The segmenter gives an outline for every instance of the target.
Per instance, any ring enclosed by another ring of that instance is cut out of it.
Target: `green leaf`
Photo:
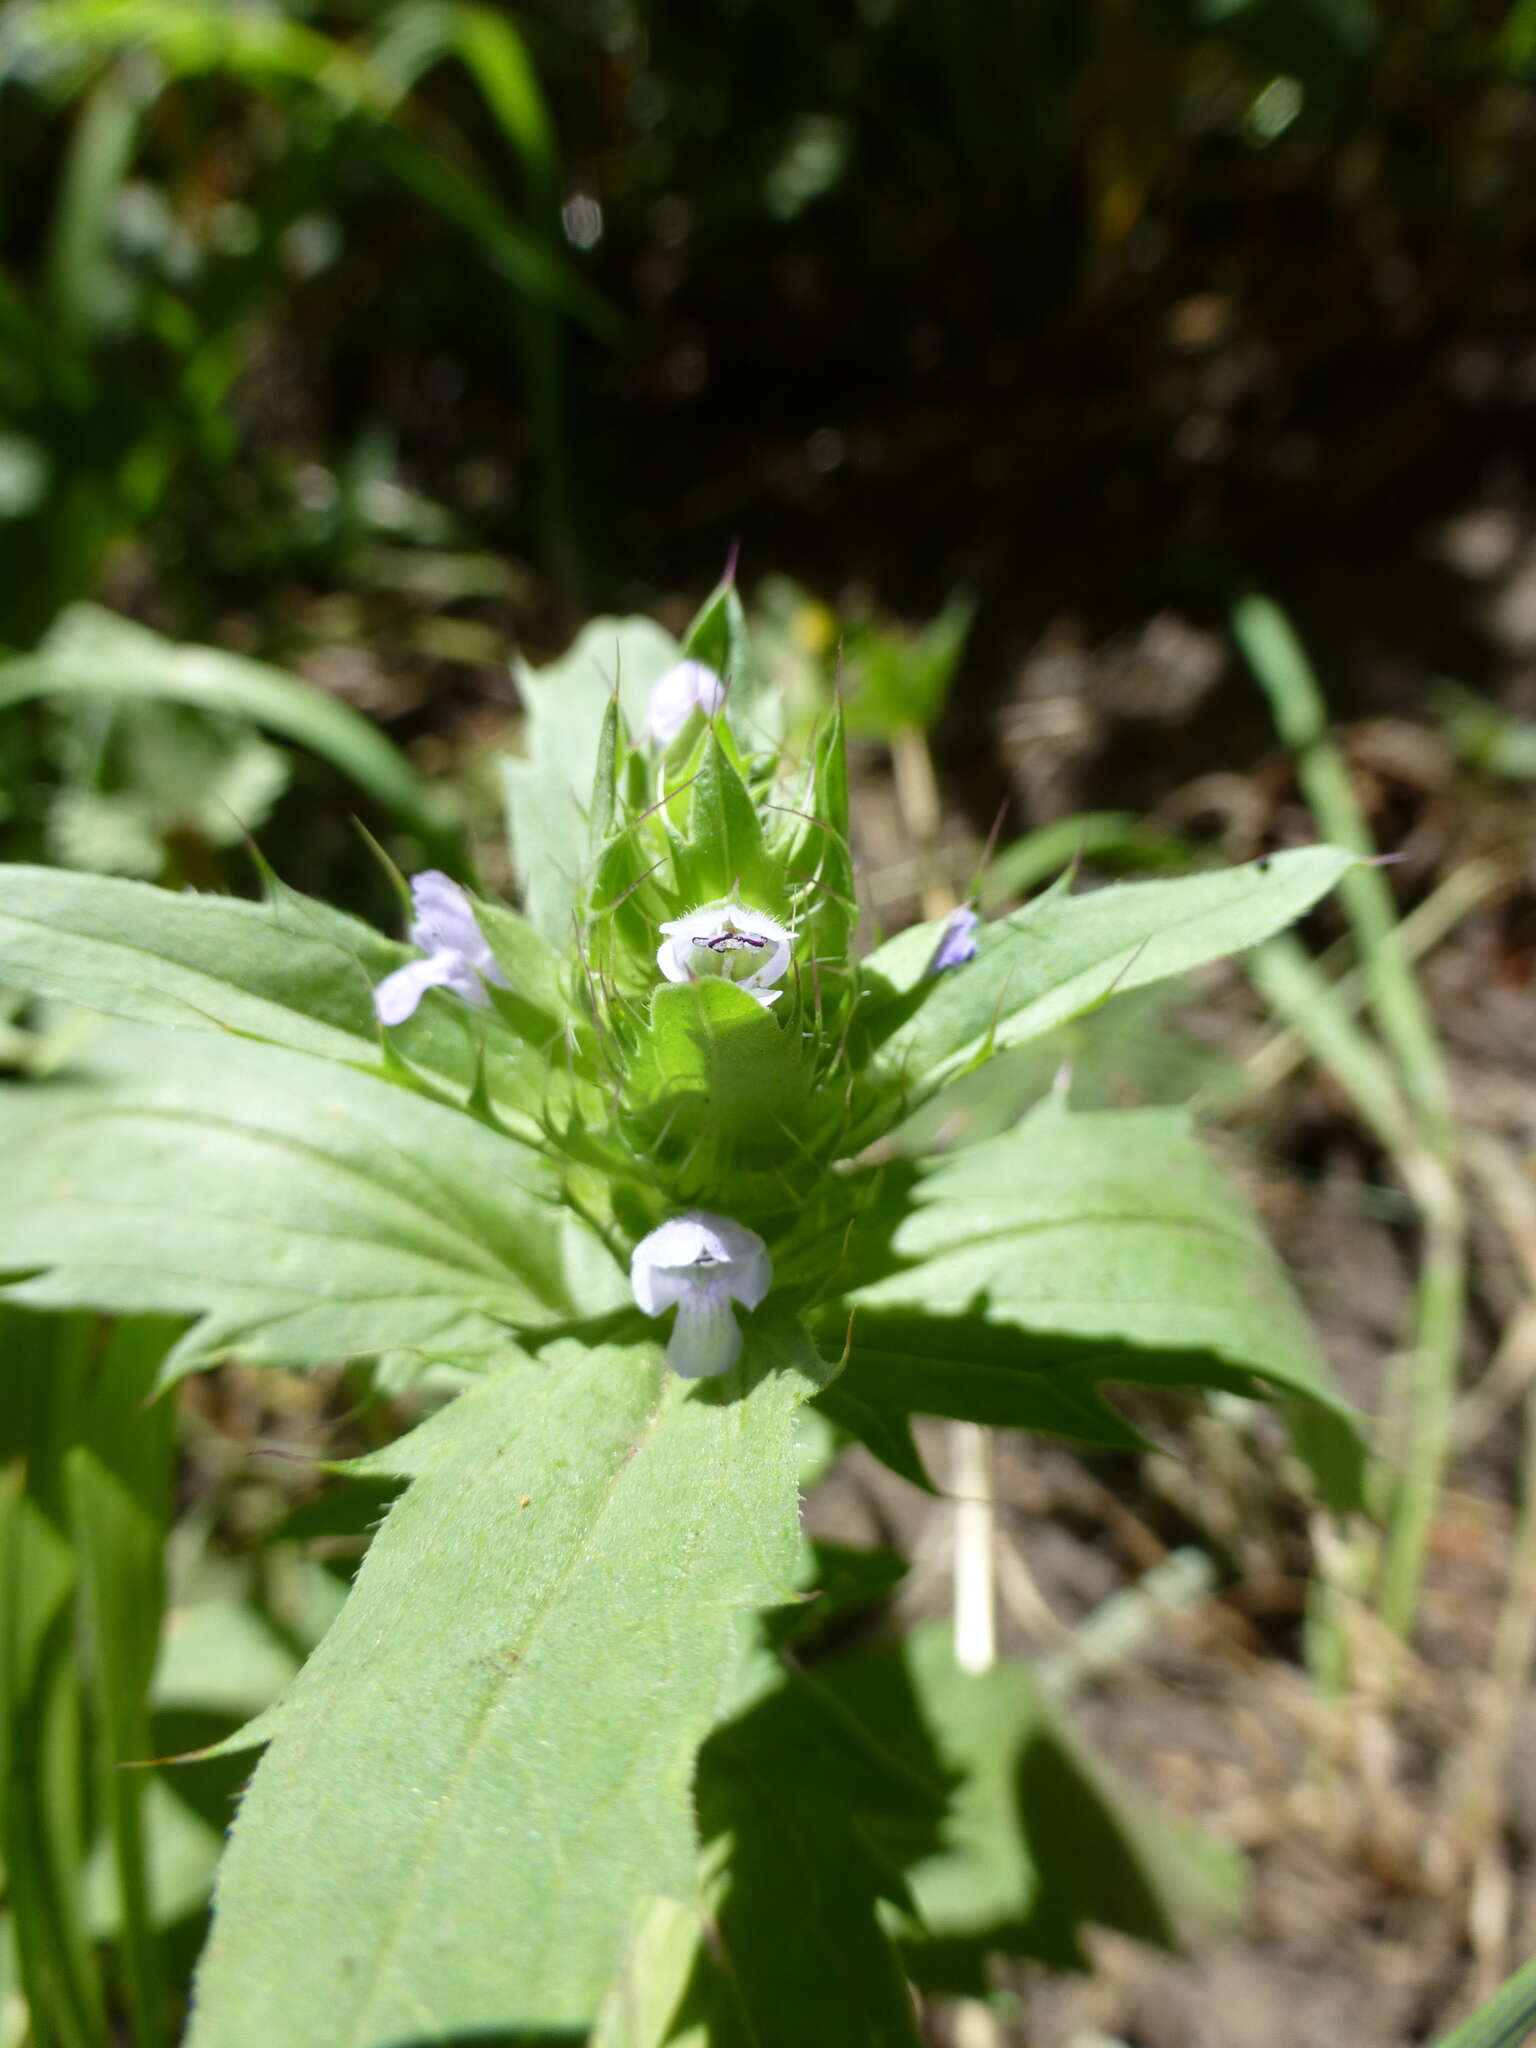
[[[123,78],[107,75],[89,91],[71,132],[48,242],[44,284],[47,307],[60,339],[76,346],[90,339],[111,310],[113,281],[110,249],[113,215],[137,145],[144,108],[142,94],[129,89]]]
[[[473,78],[512,151],[522,163],[534,193],[545,198],[555,189],[559,167],[555,131],[523,38],[513,22],[485,5],[459,4],[459,0],[417,0],[386,11],[372,54],[375,67],[397,82],[401,94],[411,89],[431,66],[450,53],[457,55]]]
[[[60,1463],[78,1425],[88,1370],[91,1329],[87,1318],[33,1317],[0,1307],[0,1338],[6,1366],[6,1400],[0,1404],[0,1825],[0,1844],[22,1988],[38,2035],[65,2048],[95,2048],[107,2038],[100,1983],[85,1922],[82,1878],[84,1855],[81,1684],[72,1605],[79,1569],[67,1530]]]
[[[463,869],[462,846],[431,792],[383,733],[350,707],[305,682],[267,664],[210,647],[181,646],[98,607],[78,604],[65,612],[36,653],[0,662],[0,708],[40,696],[96,695],[105,698],[160,698],[247,720],[326,759],[413,832],[436,859],[456,873]]]
[[[660,984],[652,994],[649,1025],[626,1083],[626,1106],[672,1159],[720,1142],[754,1155],[783,1155],[806,1102],[809,1074],[796,1034],[783,1028],[744,988],[717,977],[688,984]]]
[[[753,653],[745,612],[732,573],[728,573],[705,600],[683,636],[681,654],[708,666],[727,683],[726,712],[728,726],[748,744],[777,743],[783,713],[775,692],[769,690]]]
[[[262,1731],[272,1737],[238,1818],[219,1888],[214,1932],[199,1975],[192,2047],[380,2048],[482,2028],[501,2034],[589,2025],[621,1960],[623,1942],[647,1896],[697,1897],[697,1852],[690,1797],[695,1751],[738,1682],[746,1612],[789,1593],[798,1555],[794,1411],[815,1385],[816,1365],[796,1331],[757,1319],[750,1325],[743,1364],[724,1381],[693,1389],[664,1372],[656,1348],[553,1348],[541,1362],[516,1359],[361,1470],[411,1477],[365,1560],[346,1608]]]
[[[905,1088],[908,1106],[915,1107],[979,1057],[1035,1038],[1122,990],[1145,986],[1255,944],[1301,916],[1356,864],[1357,856],[1341,848],[1316,845],[1214,873],[1108,887],[1076,897],[1059,888],[977,933],[978,957],[963,966],[932,976],[928,969],[943,928],[943,920],[916,926],[883,945],[864,962],[863,976],[869,995],[859,1012],[856,1037],[871,1059],[875,1075]]]
[[[1526,2048],[1536,2024],[1536,1958],[1512,1975],[1491,1999],[1437,2044],[1437,2048]]]
[[[719,1857],[720,1876],[709,1944],[679,2020],[708,2017],[711,2048],[743,2042],[754,2048],[799,2048],[803,2042],[858,2042],[861,2048],[918,2048],[919,2037],[901,1963],[880,1921],[881,1905],[910,1903],[896,1863],[872,1851],[868,1835],[884,1821],[906,1840],[936,1843],[944,1807],[944,1772],[892,1760],[880,1740],[810,1681],[785,1671],[766,1653],[756,1662],[756,1699],[710,1738],[700,1755],[697,1797],[700,1831]]]
[[[167,1991],[155,1928],[146,1834],[146,1808],[155,1780],[142,1766],[152,1755],[147,1696],[157,1652],[165,1590],[164,1549],[170,1522],[174,1453],[174,1404],[150,1399],[160,1367],[177,1333],[173,1325],[140,1319],[119,1324],[100,1345],[89,1397],[83,1407],[83,1438],[64,1453],[63,1474],[70,1532],[79,1562],[84,1614],[89,1627],[91,1696],[98,1734],[98,1796],[106,1816],[119,1913],[119,1942],[138,2039],[147,2044],[163,2039],[167,2021]]]
[[[599,618],[589,623],[562,659],[539,670],[518,663],[513,674],[527,713],[526,758],[502,761],[513,859],[523,884],[526,913],[541,934],[562,952],[569,944],[574,913],[584,887],[588,809],[608,705],[615,692],[631,731],[642,725],[651,687],[678,658],[677,642],[645,618]]]
[[[1126,1792],[1057,1719],[1026,1664],[1007,1660],[978,1675],[956,1667],[949,1628],[931,1622],[912,1630],[899,1645],[834,1660],[818,1668],[817,1681],[858,1722],[878,1732],[889,1763],[919,1775],[943,1772],[952,1788],[942,1842],[926,1847],[902,1828],[871,1821],[868,1831],[875,1843],[905,1854],[912,1906],[903,1931],[908,1962],[919,1981],[939,1989],[980,1995],[986,1987],[986,1959],[1001,1953],[1037,1958],[1057,1968],[1086,1968],[1081,1931],[1090,1922],[1157,1944],[1172,1945],[1187,1922],[1228,1920],[1241,1902],[1242,1866],[1236,1854],[1159,1818]]]
[[[537,1153],[463,1115],[369,1075],[247,1040],[112,1028],[93,1038],[79,1069],[63,1080],[7,1086],[0,1094],[9,1168],[0,1192],[0,1257],[10,1273],[34,1272],[6,1290],[22,1303],[199,1315],[166,1369],[184,1371],[235,1353],[257,1362],[312,1365],[346,1357],[414,1350],[436,1356],[499,1351],[508,1332],[601,1313],[629,1297],[617,1266],[587,1229],[555,1203],[551,1173]]]
[[[913,1412],[934,1413],[1130,1446],[1136,1437],[1098,1396],[1099,1383],[1218,1386],[1251,1393],[1252,1377],[1311,1406],[1319,1482],[1334,1500],[1350,1501],[1359,1484],[1359,1449],[1288,1283],[1258,1226],[1197,1142],[1183,1111],[1159,1109],[1074,1113],[1051,1097],[1004,1137],[976,1144],[922,1169],[893,1168],[850,1246],[851,1289],[822,1315],[827,1344],[839,1344],[852,1317],[849,1367],[831,1392],[903,1421]],[[833,1410],[857,1428],[856,1411]]]
[[[728,683],[737,684],[750,659],[750,646],[744,610],[732,575],[720,581],[700,608],[683,636],[681,656],[703,663]]]
[[[744,903],[773,912],[780,909],[765,860],[757,809],[741,777],[727,755],[715,730],[704,736],[702,756],[690,795],[688,843],[685,860],[680,860],[680,880],[685,890],[706,901],[738,894]]]
[[[0,868],[0,982],[130,1021],[182,1029],[239,1032],[301,1052],[376,1068],[381,1054],[371,991],[386,975],[418,954],[338,911],[274,883],[266,903],[174,892],[141,883],[18,865]],[[524,1054],[525,1043],[541,1049],[559,1030],[559,964],[523,920],[495,905],[477,905],[484,933],[513,986],[492,1012],[474,1010],[453,998],[430,992],[411,1019],[392,1030],[390,1043],[409,1063],[468,1091],[487,1051],[495,1100],[534,1113],[543,1101],[542,1067]]]
[[[265,905],[224,897],[178,894],[145,883],[11,864],[0,869],[0,980],[60,1001],[149,1024],[245,1032],[297,1050],[342,1060],[377,1060],[377,1033],[372,1014],[371,984],[411,955],[360,923],[295,897]]]
[[[885,739],[902,726],[927,731],[935,724],[944,707],[967,640],[976,602],[966,592],[952,595],[939,616],[919,632],[910,634],[884,626],[852,624],[845,631],[845,657],[849,678],[846,697],[849,730],[858,736]]]

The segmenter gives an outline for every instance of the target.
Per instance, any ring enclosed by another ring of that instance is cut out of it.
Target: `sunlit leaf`
[[[593,768],[608,703],[616,692],[632,732],[642,727],[651,686],[679,658],[676,641],[647,619],[597,619],[589,623],[561,660],[537,670],[520,663],[514,675],[527,712],[526,758],[503,760],[513,858],[523,882],[524,900],[530,919],[545,938],[562,950],[570,943],[573,913],[583,886]]]
[[[941,920],[916,926],[883,945],[863,964],[868,996],[860,1011],[855,1032],[877,1075],[903,1085],[914,1107],[988,1050],[1002,1050],[1039,1035],[1117,993],[1168,978],[1257,943],[1300,917],[1357,864],[1357,856],[1341,848],[1316,846],[1278,854],[1238,867],[1207,874],[1112,886],[1075,896],[1061,887],[977,932],[977,958],[935,976],[928,971],[943,928]]]
[[[826,1341],[840,1343],[851,1317],[852,1350],[848,1369],[828,1393],[830,1410],[858,1428],[858,1417],[837,1404],[851,1398],[891,1421],[917,1411],[1129,1445],[1137,1438],[1098,1396],[1100,1384],[1197,1385],[1251,1391],[1254,1378],[1317,1411],[1308,1444],[1327,1492],[1347,1500],[1358,1485],[1359,1449],[1287,1280],[1258,1227],[1193,1135],[1183,1112],[1160,1109],[1074,1113],[1051,1097],[1009,1133],[915,1169],[898,1165],[851,1241],[849,1290],[826,1314]]]
[[[259,1361],[302,1365],[405,1350],[435,1355],[494,1354],[508,1333],[599,1313],[628,1297],[617,1268],[592,1234],[554,1200],[550,1171],[539,1154],[461,1114],[378,1079],[303,1054],[205,1033],[170,1034],[116,1029],[101,1032],[69,1078],[8,1086],[0,1096],[9,1167],[0,1191],[0,1261],[19,1279],[8,1292],[22,1303],[197,1314],[167,1370],[184,1370],[236,1352]]]
[[[736,1372],[700,1390],[664,1373],[656,1348],[553,1348],[542,1361],[514,1360],[363,1469],[411,1477],[362,1566],[350,1602],[286,1698],[257,1731],[271,1739],[238,1818],[219,1889],[214,1935],[200,1973],[193,2048],[330,2048],[380,2048],[482,2028],[504,2034],[589,2025],[620,1962],[623,1939],[648,1895],[697,1896],[697,1852],[690,1795],[695,1750],[737,1683],[744,1613],[789,1593],[798,1551],[793,1412],[815,1383],[803,1341],[758,1319]]]

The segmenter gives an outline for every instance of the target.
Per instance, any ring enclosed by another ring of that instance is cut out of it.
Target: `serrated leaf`
[[[851,1361],[831,1392],[903,1421],[914,1410],[1130,1445],[1136,1439],[1098,1397],[1099,1383],[1216,1386],[1252,1392],[1252,1376],[1311,1405],[1328,1434],[1319,1481],[1336,1500],[1353,1498],[1359,1479],[1359,1450],[1287,1280],[1260,1230],[1197,1141],[1183,1111],[1158,1109],[1073,1113],[1055,1097],[1038,1106],[1014,1131],[913,1170],[898,1167],[853,1238],[848,1258],[856,1283],[825,1315],[829,1345],[852,1323]]]
[[[370,983],[409,956],[363,925],[300,899],[279,907],[228,898],[175,893],[149,884],[20,865],[0,867],[0,980],[64,1002],[145,1023],[247,1032],[299,1050],[347,1060],[377,1058]]]
[[[657,1348],[552,1349],[543,1361],[516,1359],[364,1468],[412,1478],[365,1560],[346,1608],[269,1722],[272,1739],[241,1810],[220,1883],[214,1933],[199,1975],[192,2047],[380,2048],[482,2028],[502,2034],[589,2025],[620,1960],[622,1943],[647,1895],[697,1896],[690,1790],[695,1751],[737,1681],[744,1613],[787,1594],[798,1554],[794,1411],[815,1383],[815,1362],[791,1325],[751,1324],[743,1363],[727,1380],[692,1389],[664,1372]]]
[[[527,713],[526,758],[502,761],[513,860],[523,883],[525,909],[534,926],[556,949],[565,950],[585,878],[589,806],[605,717],[614,692],[632,731],[642,724],[651,687],[680,656],[676,641],[650,620],[599,618],[589,623],[563,658],[538,670],[519,663],[513,674]]]
[[[352,917],[278,885],[263,903],[171,891],[137,882],[13,864],[0,869],[0,982],[108,1015],[177,1029],[241,1032],[296,1051],[377,1067],[381,1050],[371,991],[388,973],[418,955]],[[524,921],[496,906],[482,906],[483,929],[513,985],[504,1005],[490,1013],[437,992],[430,992],[413,1017],[393,1030],[390,1042],[408,1063],[466,1090],[475,1079],[484,1047],[494,1058],[495,1098],[511,1106],[536,1110],[542,1095],[541,1069],[524,1057],[524,1044],[542,1047],[559,1028],[558,963]]]
[[[1256,944],[1301,916],[1357,863],[1357,856],[1341,848],[1316,845],[1214,873],[1112,886],[1075,897],[1061,887],[977,933],[977,958],[935,976],[928,969],[943,929],[942,920],[913,927],[881,947],[864,962],[862,979],[870,993],[857,1015],[855,1034],[877,1078],[905,1087],[907,1107],[916,1107],[988,1050],[1000,1051],[1038,1036],[1120,991],[1147,985]]]
[[[551,1173],[538,1153],[458,1113],[373,1077],[305,1055],[239,1039],[103,1028],[69,1078],[0,1090],[9,1168],[0,1189],[0,1256],[7,1272],[27,1274],[6,1291],[24,1304],[195,1314],[201,1319],[179,1343],[168,1370],[186,1370],[236,1351],[257,1362],[313,1365],[348,1356],[417,1348],[433,1356],[497,1352],[508,1332],[598,1314],[628,1298],[620,1273],[596,1238],[555,1202]]]

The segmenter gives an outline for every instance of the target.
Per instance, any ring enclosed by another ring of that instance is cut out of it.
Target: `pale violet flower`
[[[509,984],[479,929],[469,895],[446,875],[438,871],[426,871],[413,877],[410,884],[415,913],[409,934],[426,957],[410,963],[388,976],[374,991],[375,1011],[384,1026],[398,1025],[410,1017],[428,989],[441,986],[479,1008],[489,1005],[485,982],[506,988]]]
[[[631,1282],[636,1303],[647,1316],[656,1317],[675,1306],[677,1315],[667,1346],[667,1361],[681,1377],[691,1379],[719,1375],[737,1363],[743,1340],[732,1306],[733,1301],[754,1310],[766,1296],[772,1281],[772,1265],[761,1237],[741,1224],[719,1215],[692,1210],[659,1226],[637,1245],[631,1257]]]
[[[676,737],[696,708],[707,718],[713,717],[724,702],[725,686],[718,674],[708,665],[692,659],[685,659],[666,671],[653,686],[649,696],[646,724],[650,736],[657,745],[665,748]]]
[[[978,948],[973,935],[982,922],[979,915],[967,905],[962,905],[952,912],[946,921],[928,970],[932,974],[964,964],[976,957]]]
[[[668,981],[681,984],[710,976],[730,980],[748,991],[764,1009],[776,1002],[784,991],[776,986],[791,963],[792,942],[789,930],[768,915],[733,902],[715,903],[658,926],[663,936],[656,964]]]

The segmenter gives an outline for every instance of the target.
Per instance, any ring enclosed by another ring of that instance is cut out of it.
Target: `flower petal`
[[[928,971],[935,973],[964,964],[975,957],[978,949],[973,934],[983,921],[969,905],[962,905],[950,914],[943,928]]]
[[[793,943],[791,930],[766,913],[730,900],[708,904],[684,916],[659,924],[663,939],[656,961],[666,979],[676,982],[690,982],[708,974],[728,979],[754,994],[779,982],[791,963]],[[758,999],[768,1008],[774,996]]]
[[[671,982],[681,984],[688,982],[691,978],[685,965],[680,962],[671,937],[665,937],[657,953],[657,965],[664,977]],[[672,925],[663,924],[660,928],[664,934],[674,929]]]
[[[485,950],[485,942],[476,921],[472,903],[466,891],[443,872],[429,869],[412,877],[410,884],[415,914],[412,930],[413,941],[426,953],[455,952],[472,956]]]
[[[717,1292],[695,1292],[691,1299],[681,1300],[667,1348],[668,1362],[681,1378],[692,1379],[716,1376],[729,1370],[739,1358],[743,1338],[724,1290]]]
[[[422,997],[432,987],[453,987],[460,963],[453,954],[440,953],[411,962],[389,975],[373,992],[374,1007],[380,1022],[387,1027],[398,1025],[413,1015]],[[477,985],[478,1000],[483,1003],[487,999]]]
[[[651,737],[659,746],[667,747],[682,729],[696,708],[707,718],[714,716],[724,701],[724,685],[716,672],[706,664],[691,659],[679,662],[661,676],[652,688],[648,702],[646,725]]]

